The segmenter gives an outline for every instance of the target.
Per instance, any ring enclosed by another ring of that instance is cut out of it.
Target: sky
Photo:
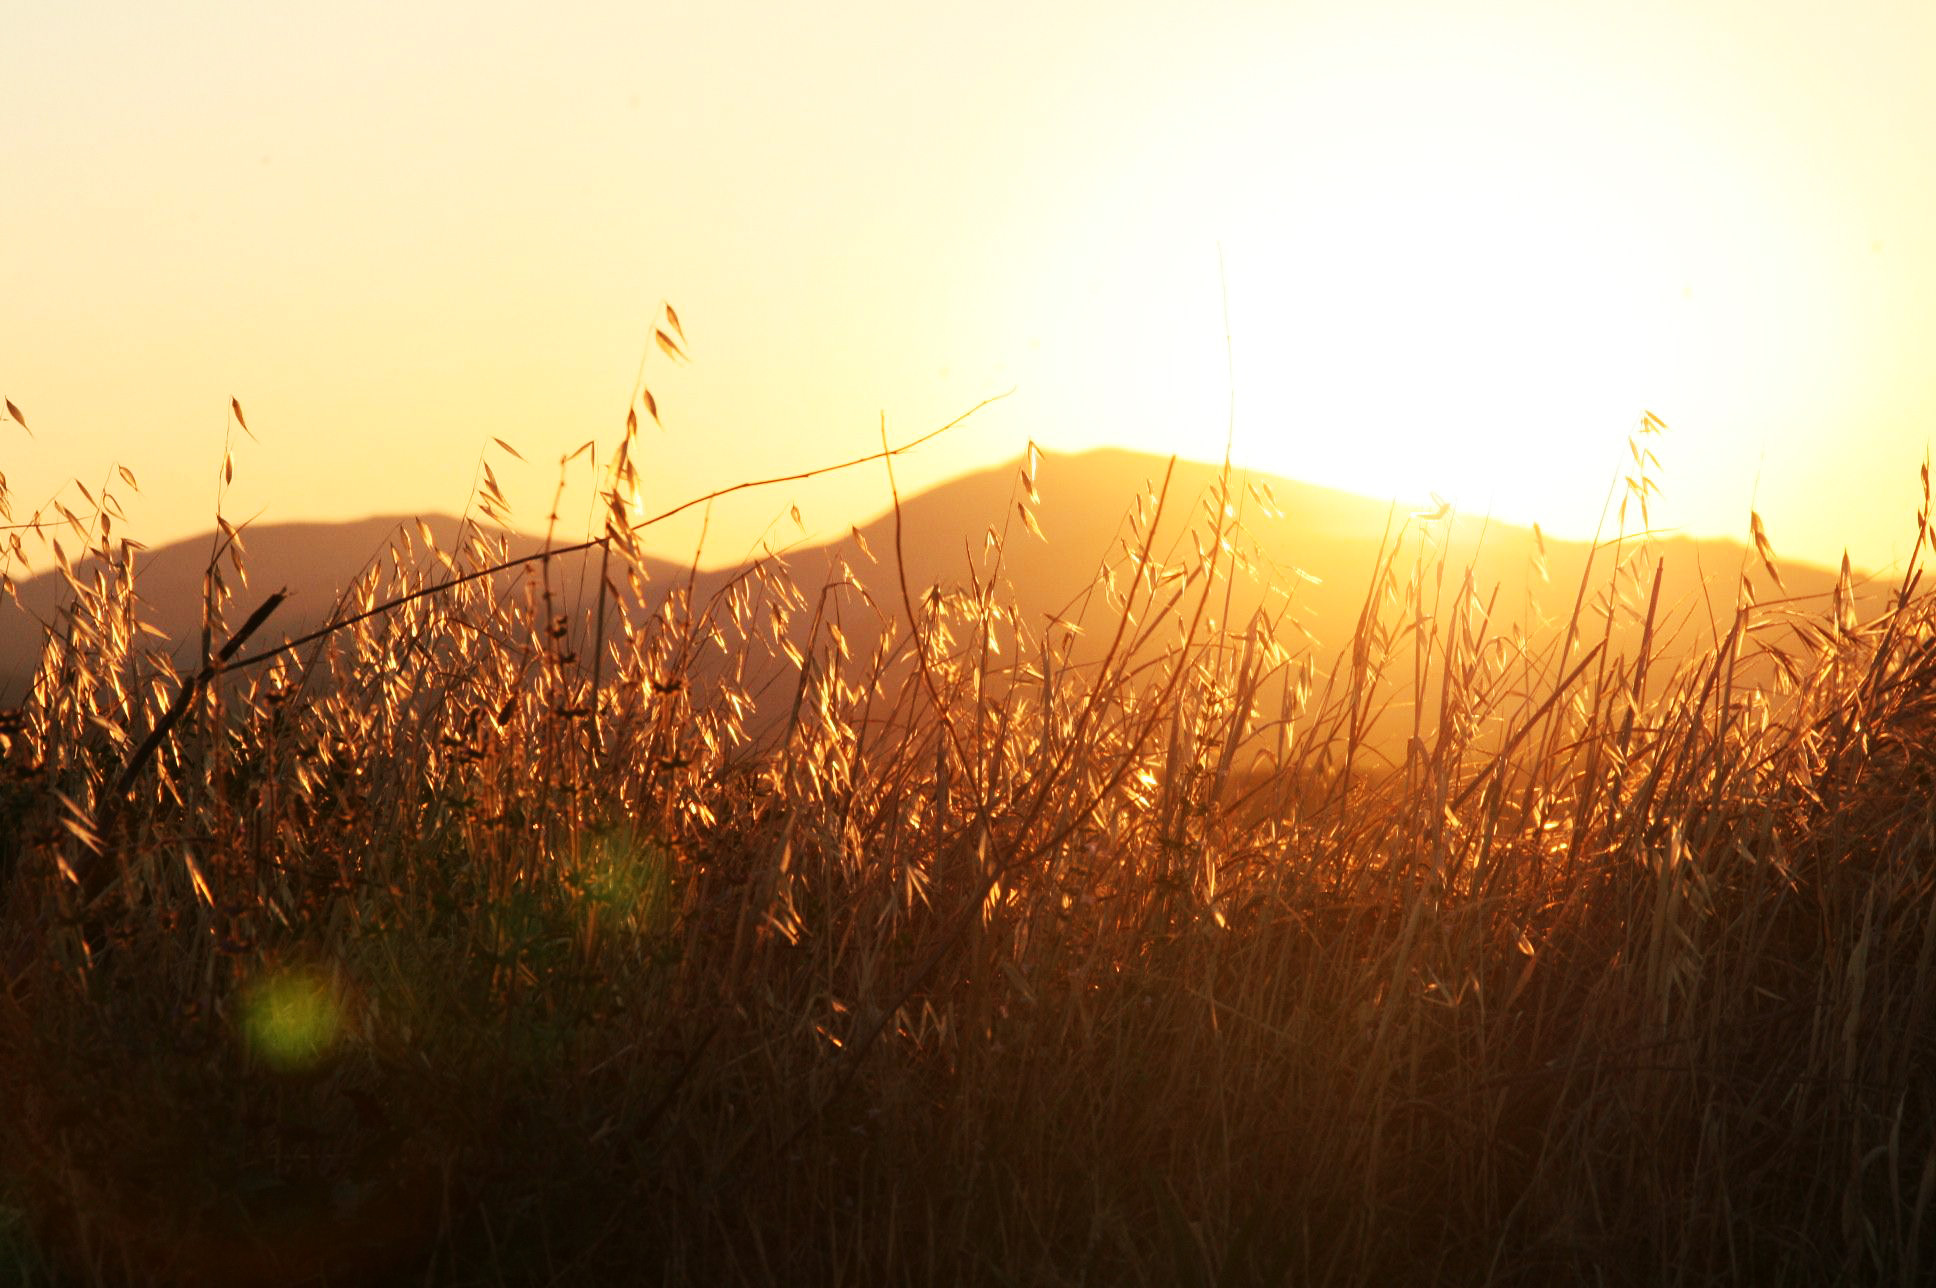
[[[0,388],[33,430],[0,424],[0,458],[18,521],[42,501],[134,471],[123,532],[154,545],[210,527],[228,440],[235,473],[218,502],[232,522],[461,511],[486,460],[528,527],[542,529],[562,482],[560,531],[580,533],[641,369],[664,421],[640,433],[642,507],[650,513],[741,481],[829,465],[929,431],[994,395],[1006,395],[899,465],[904,489],[1020,456],[1031,440],[1052,451],[1114,445],[1237,463],[1384,498],[1446,497],[1462,511],[1591,536],[1645,410],[1660,416],[1655,525],[1744,538],[1755,508],[1781,556],[1882,568],[1907,553],[1936,403],[1936,6],[1925,3],[1162,3],[798,4],[97,3],[71,0],[0,17]],[[845,530],[887,506],[887,476],[878,466],[719,503],[705,532],[704,563]],[[698,511],[649,534],[659,552],[690,556],[699,543]],[[684,323],[687,363],[652,343],[667,301]]]

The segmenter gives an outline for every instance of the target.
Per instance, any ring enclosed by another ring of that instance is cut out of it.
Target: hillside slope
[[[953,592],[996,581],[1033,633],[1052,620],[1083,620],[1092,629],[1112,614],[1101,588],[1103,573],[1143,544],[1129,517],[1154,512],[1168,461],[1119,449],[1075,455],[1043,454],[1033,479],[1039,499],[1030,503],[1020,468],[1011,464],[963,476],[913,497],[837,541],[783,551],[772,558],[808,598],[840,570],[864,589],[873,607],[846,617],[850,647],[869,644],[881,617],[905,618],[901,576],[916,604],[933,588]],[[1500,618],[1530,625],[1569,618],[1585,584],[1602,585],[1617,561],[1637,547],[1538,540],[1532,530],[1467,516],[1430,520],[1364,497],[1272,476],[1240,472],[1233,478],[1234,546],[1258,560],[1255,576],[1240,576],[1228,600],[1229,617],[1241,632],[1261,607],[1276,617],[1290,598],[1288,646],[1308,650],[1321,675],[1349,642],[1383,558],[1389,561],[1396,592],[1413,575],[1425,578],[1432,598],[1448,601],[1469,569],[1475,594]],[[415,518],[390,516],[343,523],[265,525],[245,532],[247,582],[227,614],[233,625],[274,588],[289,587],[292,598],[260,635],[260,643],[287,638],[325,622],[343,588],[380,561],[394,568],[397,539],[427,573],[436,566],[420,545]],[[1737,543],[1672,538],[1650,544],[1662,568],[1658,636],[1671,651],[1711,643],[1725,629],[1745,573],[1759,596],[1792,599],[1800,612],[1824,612],[1837,579],[1831,570],[1784,563],[1782,587],[1772,584],[1750,552]],[[142,618],[190,653],[199,641],[203,574],[213,542],[206,536],[141,552],[137,564]],[[26,614],[7,604],[0,634],[0,701],[17,702],[39,654],[44,623],[54,623],[68,588],[58,573],[42,573],[19,587]],[[1149,551],[1158,563],[1183,559],[1209,537],[1215,466],[1178,462]],[[701,605],[744,576],[745,566],[699,572],[650,559],[644,567],[648,610],[689,582]],[[553,583],[563,599],[581,604],[596,578],[579,559],[567,557],[552,564]],[[1652,569],[1637,570],[1623,585],[1630,617],[1643,610]],[[450,549],[457,521],[441,515],[426,520],[440,549]],[[511,541],[513,556],[535,555],[541,542],[522,536]],[[1884,586],[1857,590],[1878,601]]]

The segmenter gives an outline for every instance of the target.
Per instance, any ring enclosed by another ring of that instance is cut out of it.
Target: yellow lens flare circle
[[[344,1016],[341,999],[329,979],[316,971],[280,969],[254,982],[244,994],[241,1015],[242,1038],[249,1054],[278,1073],[299,1073],[314,1069],[327,1059],[342,1037]]]

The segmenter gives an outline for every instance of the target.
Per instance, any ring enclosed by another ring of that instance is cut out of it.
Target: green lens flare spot
[[[338,998],[327,979],[310,972],[292,971],[274,973],[255,983],[243,998],[242,1029],[248,1050],[275,1071],[289,1073],[305,1071],[318,1065],[336,1044],[342,1028],[342,1016]]]

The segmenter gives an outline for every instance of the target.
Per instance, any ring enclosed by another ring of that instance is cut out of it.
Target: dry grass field
[[[511,566],[488,524],[435,553],[411,536],[344,599],[344,624],[294,649],[251,648],[274,597],[241,587],[231,550],[211,563],[199,662],[177,668],[148,636],[104,525],[23,705],[4,714],[0,792],[0,1277],[26,1283],[330,1284],[1924,1284],[1936,1266],[1936,603],[1923,588],[1928,482],[1917,557],[1886,604],[1793,604],[1757,561],[1705,639],[1668,646],[1654,552],[1644,537],[1605,541],[1563,620],[1527,631],[1460,569],[1393,535],[1349,639],[1321,655],[1269,613],[1228,621],[1233,583],[1279,576],[1249,545],[1240,490],[1124,498],[1125,540],[1067,617],[1032,621],[1004,596],[1005,547],[1031,540],[1026,464],[1011,522],[955,586],[909,584],[894,551],[804,585],[770,561],[708,598],[642,594],[620,499],[582,580],[557,557]],[[1159,515],[1185,516],[1183,540],[1156,540]]]

